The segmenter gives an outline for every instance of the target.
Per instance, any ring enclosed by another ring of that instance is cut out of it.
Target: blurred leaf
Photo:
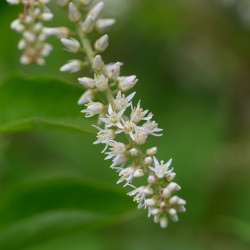
[[[107,186],[102,184],[73,179],[58,179],[38,182],[34,183],[18,188],[10,193],[6,193],[0,200],[0,249],[21,249],[32,245],[37,244],[73,233],[80,230],[85,232],[116,222],[125,221],[131,214],[131,200],[125,195]]]
[[[77,104],[77,100],[83,92],[80,88],[65,82],[51,78],[38,76],[32,77],[11,76],[4,82],[0,86],[0,108],[1,112],[0,117],[0,133],[6,133],[23,131],[48,128],[63,129],[91,133],[93,130],[91,126],[91,121],[83,118],[80,113],[80,108]]]

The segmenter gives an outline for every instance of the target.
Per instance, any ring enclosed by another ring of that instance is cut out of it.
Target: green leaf
[[[56,79],[45,77],[30,77],[12,76],[0,85],[0,133],[7,133],[40,129],[63,129],[91,133],[95,130],[90,125],[94,122],[84,118],[80,112],[81,108],[77,105],[77,101],[83,92],[82,89],[74,85]]]
[[[102,184],[73,179],[59,179],[55,180],[47,180],[34,183],[18,188],[14,191],[5,194],[0,200],[0,249],[20,249],[41,243],[79,231],[84,232],[125,220],[130,218],[133,205],[131,199],[124,194],[108,186]]]

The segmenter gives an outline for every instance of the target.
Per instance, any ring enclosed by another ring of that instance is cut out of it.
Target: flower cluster
[[[158,151],[157,147],[152,147],[144,151],[141,148],[146,142],[150,136],[161,136],[162,129],[158,128],[158,124],[153,120],[153,115],[150,111],[142,109],[140,100],[135,106],[132,101],[136,93],[127,94],[136,84],[139,81],[135,75],[127,76],[122,76],[121,71],[122,63],[120,62],[105,64],[103,59],[101,53],[106,50],[109,44],[109,38],[107,34],[103,34],[92,44],[88,36],[93,30],[99,33],[104,33],[109,27],[115,23],[115,19],[106,19],[100,18],[104,5],[103,1],[92,6],[91,0],[58,0],[58,4],[67,12],[70,22],[75,23],[76,31],[68,33],[69,36],[60,38],[62,43],[70,53],[84,53],[85,57],[83,60],[75,59],[71,60],[59,69],[63,72],[75,73],[87,66],[91,69],[92,77],[85,76],[78,78],[79,84],[85,88],[86,90],[78,101],[78,105],[85,105],[85,107],[81,112],[87,117],[98,116],[97,125],[92,125],[98,130],[97,139],[93,144],[103,144],[104,146],[102,153],[106,155],[105,160],[112,160],[111,168],[116,170],[119,176],[117,184],[121,183],[133,189],[127,194],[134,197],[134,201],[138,204],[138,208],[144,208],[148,209],[148,215],[154,217],[154,221],[160,224],[163,228],[167,227],[169,218],[174,221],[178,221],[178,212],[185,212],[185,206],[186,202],[174,194],[182,188],[173,181],[176,175],[171,167],[172,158],[168,162],[160,161],[155,157]],[[29,13],[35,13],[37,8],[40,10],[42,5],[49,1],[8,0],[9,2],[16,3],[26,3],[26,7],[29,6]],[[20,21],[15,25],[22,33],[26,29],[25,20]],[[141,179],[140,183],[144,182],[144,186],[136,185],[137,179]],[[56,34],[55,29],[51,28],[50,34]],[[32,20],[32,27],[37,24]],[[40,13],[35,19],[38,20]]]
[[[72,60],[61,67],[60,71],[67,71],[73,73],[79,71],[87,61],[94,73],[92,78],[86,77],[82,77],[78,79],[80,85],[87,89],[78,101],[78,105],[85,105],[86,108],[82,110],[86,117],[98,116],[98,126],[92,125],[98,130],[97,139],[93,144],[104,144],[103,152],[106,156],[105,160],[112,159],[111,168],[116,170],[119,176],[117,184],[121,183],[125,186],[129,186],[134,189],[127,194],[134,197],[134,201],[138,204],[138,208],[147,208],[149,216],[153,216],[155,222],[159,222],[162,228],[167,227],[169,218],[176,222],[178,218],[177,212],[185,212],[185,201],[174,194],[181,189],[179,185],[173,181],[176,175],[170,166],[172,159],[166,163],[157,160],[156,155],[157,151],[156,147],[149,148],[143,153],[140,146],[146,143],[149,136],[161,136],[162,129],[158,128],[158,124],[152,120],[153,114],[147,110],[142,110],[140,100],[135,107],[132,102],[135,92],[128,95],[124,94],[134,87],[138,80],[135,75],[129,76],[120,76],[122,63],[118,62],[109,64],[105,64],[100,53],[104,51],[108,47],[109,41],[107,33],[96,40],[93,46],[88,38],[88,34],[94,29],[101,33],[109,26],[115,22],[113,19],[99,19],[104,5],[102,1],[91,7],[87,4],[91,1],[85,1],[85,9],[80,8],[84,1],[78,1],[70,2],[61,0],[61,5],[67,8],[69,19],[76,24],[79,40],[73,37],[61,40],[67,50],[73,53],[80,51],[84,51],[86,56],[86,60]],[[143,186],[135,187],[134,182],[141,178],[147,183]],[[122,138],[121,134],[124,134],[127,139],[127,143],[122,142]]]
[[[18,49],[23,50],[23,53],[19,61],[23,64],[29,64],[34,62],[42,66],[45,62],[44,58],[48,56],[53,49],[51,45],[46,42],[47,37],[51,35],[56,35],[60,37],[67,37],[69,30],[65,28],[53,28],[45,27],[43,22],[52,20],[53,15],[49,9],[45,5],[51,0],[7,0],[10,4],[15,5],[22,4],[24,7],[24,12],[20,14],[18,18],[11,23],[11,28],[18,32],[22,34],[22,38],[18,44]]]

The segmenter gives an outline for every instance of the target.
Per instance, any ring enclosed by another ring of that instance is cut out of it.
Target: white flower
[[[103,92],[107,90],[108,86],[108,79],[102,74],[100,75],[95,75],[95,80],[94,78],[96,88],[100,91]]]
[[[119,77],[118,79],[119,81],[118,86],[121,91],[125,92],[129,90],[134,87],[135,84],[137,83],[138,79],[137,80],[135,75],[127,77]]]
[[[109,44],[109,42],[108,35],[104,35],[95,42],[95,50],[96,48],[97,52],[101,52],[105,51]]]
[[[69,51],[75,53],[79,51],[80,47],[81,47],[79,42],[76,39],[72,38],[69,39],[63,38],[62,37],[61,41],[63,44],[68,50]]]
[[[110,127],[114,126],[118,127],[122,126],[121,121],[120,123],[121,119],[121,118],[123,114],[125,111],[125,109],[122,110],[117,113],[113,111],[111,104],[109,104],[108,113],[107,115],[106,113],[106,117],[108,118],[101,118],[100,120],[104,122],[106,127]]]
[[[105,160],[110,159],[114,157],[124,153],[126,152],[126,148],[125,144],[111,140],[106,142],[108,146],[112,147],[110,148],[110,152],[108,152],[104,153],[108,155],[105,159]]]
[[[137,144],[141,145],[145,143],[147,138],[147,134],[144,128],[136,126],[135,127],[134,140]]]
[[[121,117],[121,124],[119,124],[116,126],[120,129],[116,131],[116,134],[123,132],[126,134],[128,134],[134,141],[134,137],[133,133],[136,125],[131,121],[124,121]]]
[[[117,182],[117,184],[122,183],[120,182],[126,181],[125,185],[123,186],[127,186],[127,185],[132,182],[134,176],[133,176],[136,170],[134,167],[128,167],[120,171],[119,176],[121,176],[121,177]]]
[[[40,19],[43,21],[49,21],[53,19],[53,14],[49,12],[45,12],[40,15]]]
[[[82,113],[86,113],[85,117],[91,117],[95,115],[99,114],[103,112],[104,105],[102,103],[98,102],[91,102],[87,104],[84,105],[87,107],[86,109],[81,111]]]
[[[96,24],[96,28],[97,32],[102,33],[106,31],[107,29],[108,28],[113,25],[116,21],[115,19],[101,19],[97,20]]]
[[[99,130],[98,134],[97,135],[97,140],[92,144],[106,143],[114,139],[115,137],[115,132],[114,130],[105,128],[106,129],[102,129],[97,126],[94,125],[92,126]],[[104,150],[101,152],[103,153],[105,152],[108,146],[108,144],[106,144]]]
[[[143,111],[142,107],[141,109],[140,106],[140,101],[139,101],[136,108],[133,108],[132,104],[131,107],[132,111],[130,116],[132,121],[136,122],[134,123],[138,123],[142,120],[146,120],[146,121],[150,120],[153,116],[152,112],[151,114],[150,112],[147,117],[145,117],[148,112],[148,110]]]
[[[63,65],[60,69],[61,72],[68,72],[73,73],[77,72],[81,69],[82,63],[80,60],[69,60],[67,64]]]
[[[71,22],[78,22],[81,18],[82,15],[81,14],[76,6],[73,2],[70,2],[68,8],[68,12],[69,18]]]
[[[131,102],[130,102],[136,93],[137,92],[134,92],[128,96],[126,97],[123,93],[122,95],[120,90],[114,100],[114,107],[115,111],[120,111],[127,108],[128,107],[133,103]]]
[[[142,187],[136,188],[132,191],[127,194],[130,196],[135,196],[133,200],[134,201],[138,203],[138,208],[142,208],[144,206],[146,209],[145,198],[147,195],[151,195],[153,194],[153,190],[151,188],[144,186],[140,186]]]
[[[154,173],[155,171],[155,174],[158,178],[162,178],[166,175],[172,172],[173,169],[170,169],[169,171],[169,166],[171,165],[172,159],[170,159],[165,165],[163,160],[162,162],[161,160],[161,164],[160,165],[158,161],[155,156],[154,158],[153,156],[154,162],[154,169],[153,167],[149,167]]]
[[[162,136],[162,134],[155,134],[158,132],[162,131],[162,129],[158,128],[158,123],[157,123],[154,121],[147,121],[147,122],[142,125],[142,126],[145,130],[147,134],[150,134],[154,136]]]
[[[90,90],[88,90],[82,95],[78,101],[78,105],[82,105],[88,102],[89,102],[95,98],[95,94],[94,91],[89,89]]]
[[[112,166],[111,164],[110,168],[115,169],[122,169],[122,168],[129,159],[129,157],[127,153],[122,153],[114,157],[112,161],[113,161]],[[115,167],[119,165],[120,165],[120,167]]]

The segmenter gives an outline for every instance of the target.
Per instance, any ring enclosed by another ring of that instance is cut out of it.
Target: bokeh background
[[[149,139],[148,146],[159,146],[159,157],[166,160],[172,156],[178,182],[182,187],[179,195],[187,201],[187,213],[181,214],[179,223],[170,223],[167,230],[163,230],[148,217],[145,210],[138,211],[131,199],[126,197],[126,190],[115,184],[117,177],[115,172],[109,168],[109,162],[104,162],[99,147],[91,144],[95,138],[95,134],[53,129],[38,129],[31,131],[0,135],[0,249],[58,250],[141,249],[145,250],[154,249],[218,249],[239,250],[250,249],[250,55],[250,0],[107,0],[104,16],[117,18],[117,23],[110,31],[110,47],[104,55],[105,61],[120,61],[124,63],[122,70],[123,75],[137,74],[139,81],[136,87],[137,100],[142,99],[142,105],[152,111],[161,128],[164,128],[164,137]],[[9,28],[11,21],[15,19],[20,11],[20,7],[11,7],[2,0],[0,4],[0,81],[4,82],[10,75],[40,75],[62,79],[76,84],[76,76],[57,71],[72,55],[62,50],[61,44],[55,39],[51,39],[54,49],[45,66],[23,66],[19,64],[20,51],[15,48],[20,36]],[[63,12],[55,7],[55,24],[68,23]],[[72,102],[73,112],[80,111],[75,99],[66,102]],[[45,92],[57,93],[57,89],[46,86]],[[50,106],[45,95],[40,104],[42,106]],[[16,90],[22,97],[24,89],[20,88]],[[0,115],[8,105],[0,109]],[[67,92],[63,98],[67,99]]]

